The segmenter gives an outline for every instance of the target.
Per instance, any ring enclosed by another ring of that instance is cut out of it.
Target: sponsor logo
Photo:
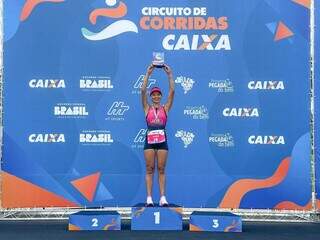
[[[112,90],[114,87],[110,78],[108,77],[97,77],[89,76],[85,76],[80,79],[79,84],[80,89],[87,91],[101,91]]]
[[[248,139],[249,144],[262,145],[277,145],[281,144],[283,145],[285,144],[285,140],[284,136],[259,136],[251,135]]]
[[[130,147],[135,148],[143,148],[144,146],[145,139],[146,137],[147,129],[140,129],[136,135],[133,141],[133,145]]]
[[[219,50],[231,50],[230,40],[229,39],[229,35],[224,35],[226,34],[220,35],[220,36],[216,34],[208,35],[204,34],[200,35],[196,35],[188,36],[187,34],[183,34],[178,37],[173,34],[171,34],[166,36],[163,40],[162,44],[164,49],[169,51],[176,50],[212,50],[218,51]]]
[[[60,143],[65,142],[65,138],[64,134],[59,134],[54,133],[50,134],[33,134],[29,135],[29,142],[34,143]]]
[[[205,106],[201,105],[203,106],[186,106],[186,108],[184,110],[184,115],[191,116],[193,119],[198,120],[205,120],[209,119],[209,115],[208,110]]]
[[[96,33],[91,31],[86,28],[81,29],[83,36],[87,39],[92,41],[96,41],[108,39],[127,32],[131,32],[138,33],[138,29],[135,23],[129,20],[120,19],[114,22],[100,31]],[[98,18],[115,18],[113,19],[120,18],[126,16],[128,10],[126,5],[123,1],[113,0],[105,0],[107,7],[103,8],[96,9],[91,12],[89,18],[92,25],[96,24]]]
[[[233,136],[229,133],[225,133],[227,134],[211,134],[211,136],[209,138],[209,142],[217,146],[218,147],[234,147],[234,140]]]
[[[107,112],[107,116],[106,120],[109,120],[120,121],[124,120],[123,116],[124,116],[126,112],[131,108],[122,101],[116,101],[114,102],[113,102],[110,108],[108,108]]]
[[[234,87],[232,81],[231,81],[228,79],[224,80],[211,80],[208,85],[209,88],[217,89],[217,92],[234,92]]]
[[[175,137],[180,138],[182,140],[184,144],[184,148],[187,148],[193,141],[195,136],[192,132],[188,132],[183,130],[178,130],[175,135]]]
[[[110,132],[111,131],[101,130],[86,130],[79,134],[79,142],[83,145],[109,145],[114,142],[112,135]]]
[[[170,30],[171,33],[165,36],[162,41],[163,49],[170,51],[177,51],[181,50],[188,51],[200,51],[207,50],[212,51],[227,50],[231,50],[231,46],[229,36],[226,32],[229,27],[228,17],[224,16],[218,17],[208,16],[208,9],[204,7],[144,7],[141,11],[142,16],[140,20],[140,26],[144,31],[157,30]],[[175,32],[180,32],[184,30],[184,34],[175,34]]]
[[[79,118],[88,116],[89,114],[86,108],[86,106],[85,104],[77,103],[60,103],[55,106],[54,107],[54,115],[59,117],[60,118]]]
[[[140,75],[139,77],[134,84],[132,94],[141,94],[141,91],[140,90],[142,86],[144,77],[146,76],[144,75]],[[156,79],[149,78],[148,81],[147,89],[148,87],[148,89],[153,85],[156,83]]]
[[[33,79],[29,81],[29,87],[32,88],[46,88],[50,89],[55,88],[66,88],[65,80],[61,79]]]
[[[223,111],[223,116],[228,117],[259,117],[259,112],[257,108],[225,108]]]
[[[180,84],[184,91],[184,95],[185,94],[191,90],[192,89],[195,82],[192,78],[181,76],[180,76],[176,78],[175,83]]]
[[[282,81],[250,81],[248,84],[248,88],[251,90],[284,90],[285,88],[284,82]]]

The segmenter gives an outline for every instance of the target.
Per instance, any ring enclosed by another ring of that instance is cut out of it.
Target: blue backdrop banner
[[[310,5],[304,0],[200,0],[165,0],[160,3],[150,0],[133,1],[125,0],[9,0],[5,1],[4,86],[4,122],[3,207],[58,206],[129,206],[145,201],[145,163],[143,152],[146,129],[145,117],[142,109],[140,89],[146,69],[152,60],[152,52],[164,52],[165,61],[173,68],[175,87],[175,100],[168,117],[167,129],[169,152],[166,169],[167,181],[167,197],[170,202],[187,207],[309,209],[311,196],[310,168],[309,69],[310,46],[309,31]],[[168,80],[164,71],[156,69],[149,80],[148,89],[159,85],[163,90],[163,104],[168,96]],[[157,184],[154,188],[154,199],[159,197]]]

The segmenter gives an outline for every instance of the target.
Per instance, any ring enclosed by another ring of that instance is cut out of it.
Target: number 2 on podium
[[[154,212],[155,220],[155,224],[160,224],[160,212]]]
[[[98,227],[98,219],[97,218],[93,218],[92,221],[92,227]]]

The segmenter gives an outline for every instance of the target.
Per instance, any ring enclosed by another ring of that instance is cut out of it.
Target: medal
[[[160,118],[159,120],[158,113],[160,112],[156,112],[154,106],[153,108],[153,112],[155,117],[154,122],[155,123],[159,124],[160,122],[161,124]]]

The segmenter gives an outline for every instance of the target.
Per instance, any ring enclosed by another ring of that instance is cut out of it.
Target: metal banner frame
[[[310,160],[311,167],[312,193],[312,210],[308,211],[293,211],[267,210],[262,210],[256,209],[252,210],[236,209],[227,209],[242,216],[244,220],[265,221],[290,221],[294,222],[309,221],[320,221],[319,212],[316,205],[317,201],[316,196],[316,178],[315,180],[316,173],[315,162],[314,129],[314,101],[315,97],[314,86],[314,65],[315,61],[314,56],[315,51],[314,46],[315,27],[316,29],[314,11],[315,11],[314,0],[311,0],[311,18],[310,25],[311,31],[310,35],[311,39],[310,49],[311,61],[311,77],[310,81],[311,91],[311,104],[310,108],[311,120],[310,126],[311,126],[312,149],[311,162]],[[6,209],[0,208],[0,220],[45,219],[63,219],[67,218],[69,214],[79,210],[74,208],[39,208],[17,209]],[[3,111],[2,107],[3,71],[3,1],[0,1],[0,12],[1,16],[0,21],[0,27],[1,31],[0,36],[0,110],[0,144],[2,148],[2,122]],[[101,208],[101,210],[118,210],[124,218],[130,218],[130,208]],[[193,210],[204,210],[200,208],[193,209],[189,208],[184,208],[184,218],[187,219]],[[221,211],[226,209],[204,209],[207,210]],[[2,161],[2,155],[0,150],[1,159]],[[0,189],[0,195],[1,193],[1,187]]]

